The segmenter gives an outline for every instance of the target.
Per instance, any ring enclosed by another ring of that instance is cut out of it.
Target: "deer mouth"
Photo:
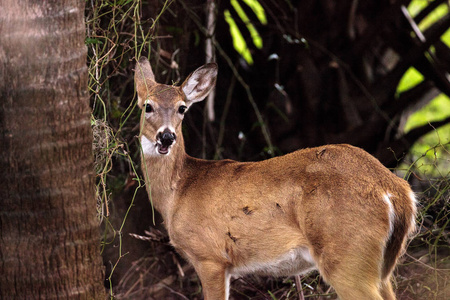
[[[159,154],[163,155],[167,155],[170,151],[171,145],[165,145],[158,143],[157,144],[157,150]]]
[[[175,142],[176,138],[176,137],[175,133],[171,132],[171,131],[167,129],[157,135],[157,142],[156,146],[158,153],[162,155],[166,155],[169,154],[171,148]]]

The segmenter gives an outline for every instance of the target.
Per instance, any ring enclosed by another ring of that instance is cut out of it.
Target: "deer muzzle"
[[[156,139],[157,137],[157,149],[160,155],[166,155],[170,152],[170,147],[175,143],[176,139],[176,134],[167,128],[160,132],[158,133]]]

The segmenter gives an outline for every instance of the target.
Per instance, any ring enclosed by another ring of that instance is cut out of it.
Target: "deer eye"
[[[147,103],[144,105],[145,111],[146,113],[150,113],[154,111],[153,106],[152,108],[151,104]]]
[[[186,106],[182,105],[181,105],[178,110],[178,113],[183,114],[186,112],[187,108]]]

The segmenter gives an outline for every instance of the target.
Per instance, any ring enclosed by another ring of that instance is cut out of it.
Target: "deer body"
[[[163,217],[173,246],[192,263],[201,281],[206,299],[228,299],[230,277],[251,273],[279,276],[297,275],[316,269],[335,290],[341,299],[395,299],[390,280],[392,271],[403,250],[407,235],[414,230],[416,208],[412,191],[407,183],[394,175],[377,160],[361,149],[347,145],[330,145],[302,150],[260,162],[210,161],[193,158],[185,153],[181,127],[182,115],[191,104],[204,98],[215,81],[217,69],[212,63],[197,69],[180,88],[156,84],[147,59],[138,62],[135,78],[140,105],[144,110],[141,121],[142,167],[153,204]]]

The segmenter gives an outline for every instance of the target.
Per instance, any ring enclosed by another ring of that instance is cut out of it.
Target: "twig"
[[[305,299],[304,296],[302,287],[301,283],[301,279],[300,275],[296,275],[295,277],[294,275],[296,286],[296,287],[298,294],[298,298],[299,300],[303,300]]]
[[[427,268],[431,270],[442,272],[445,272],[450,271],[450,269],[440,269],[430,266],[416,258],[407,253],[405,255],[415,262],[416,262]]]
[[[217,19],[216,8],[215,0],[207,0],[207,26],[206,28],[207,32],[205,48],[206,56],[206,63],[215,62],[215,50],[214,46],[215,38],[215,27]],[[207,98],[207,110],[208,120],[211,122],[215,120],[214,103],[215,96],[215,92],[216,88],[214,86]]]

